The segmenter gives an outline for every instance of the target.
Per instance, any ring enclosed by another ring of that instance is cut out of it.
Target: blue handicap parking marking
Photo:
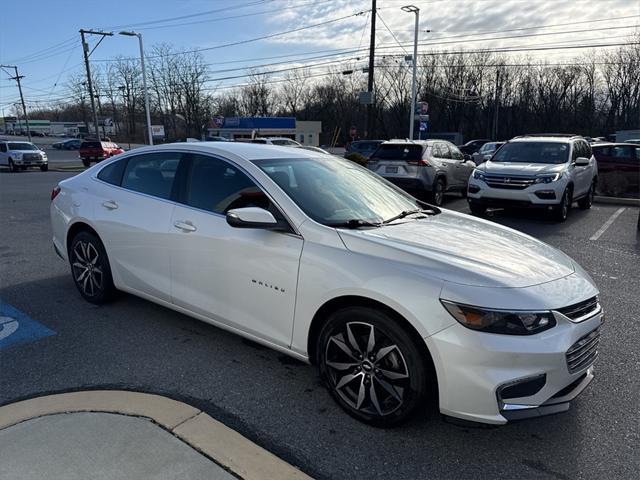
[[[32,342],[55,334],[57,333],[29,317],[24,313],[5,303],[0,300],[0,350],[15,345]]]

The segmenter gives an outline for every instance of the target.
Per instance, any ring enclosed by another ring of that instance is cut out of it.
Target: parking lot
[[[380,430],[360,423],[343,413],[319,382],[315,369],[224,331],[133,296],[124,295],[112,304],[97,307],[84,301],[77,292],[66,265],[53,253],[49,220],[49,194],[57,182],[75,173],[54,170],[78,167],[77,152],[59,152],[47,148],[53,172],[0,172],[0,308],[0,320],[7,311],[17,312],[18,327],[26,329],[19,342],[2,344],[2,333],[12,327],[5,322],[0,325],[0,404],[40,395],[73,390],[116,388],[163,394],[193,404],[316,478],[512,478],[632,478],[640,469],[640,321],[640,235],[636,227],[638,207],[596,203],[590,211],[572,210],[567,221],[561,224],[546,220],[543,214],[495,211],[487,218],[531,235],[565,251],[582,265],[598,284],[606,314],[595,380],[565,414],[520,422],[497,428],[478,428],[449,424],[434,413],[392,430]],[[452,194],[443,207],[469,213],[466,200]]]

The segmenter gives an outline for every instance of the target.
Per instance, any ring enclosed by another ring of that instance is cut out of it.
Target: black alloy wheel
[[[73,239],[69,253],[69,258],[74,281],[80,293],[87,301],[97,304],[104,303],[112,299],[115,291],[108,259],[106,252],[100,240],[93,234],[85,231],[78,234]]]
[[[421,407],[426,407],[426,400],[435,378],[431,373],[430,365],[410,335],[391,317],[379,311],[364,307],[348,307],[332,314],[320,333],[318,348],[318,363],[321,375],[333,397],[344,410],[352,416],[366,423],[380,427],[391,427],[406,421]]]

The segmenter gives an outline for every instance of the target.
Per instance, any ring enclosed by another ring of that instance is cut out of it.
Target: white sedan
[[[483,220],[424,204],[354,162],[299,149],[231,142],[172,144],[138,149],[105,161],[61,183],[52,191],[51,214],[55,250],[69,265],[79,292],[89,302],[102,303],[113,298],[117,290],[128,292],[252,339],[317,366],[331,394],[348,413],[361,420],[379,426],[394,425],[437,404],[442,414],[472,421],[496,424],[565,410],[592,379],[603,314],[592,279],[577,264],[560,251],[519,232]]]

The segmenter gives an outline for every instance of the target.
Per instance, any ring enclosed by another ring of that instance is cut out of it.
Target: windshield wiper
[[[355,229],[363,227],[380,227],[381,223],[370,222],[366,220],[360,219],[351,219],[346,221],[337,223],[330,223],[326,225],[335,228],[346,228]]]
[[[403,211],[399,214],[383,221],[382,224],[387,224],[399,219],[401,219],[414,214],[421,214],[434,215],[440,212],[438,210],[432,209],[426,210],[428,209],[414,209],[412,210],[407,210]]]

